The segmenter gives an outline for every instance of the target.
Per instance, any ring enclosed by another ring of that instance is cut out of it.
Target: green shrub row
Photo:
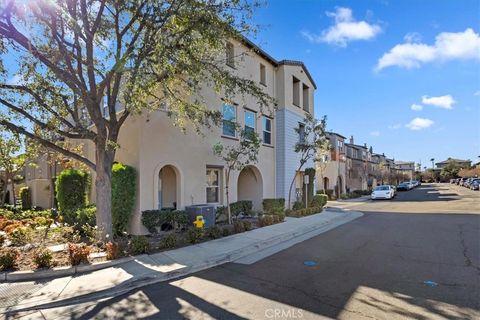
[[[241,214],[245,216],[251,216],[252,214],[253,203],[249,200],[242,200],[230,204],[230,209],[232,216],[237,217]]]
[[[159,228],[163,225],[169,225],[172,229],[177,230],[181,230],[187,228],[189,224],[188,216],[186,212],[178,210],[177,211],[161,210],[147,210],[142,212],[142,222],[147,229],[151,233],[157,233]]]
[[[283,198],[265,198],[262,203],[264,212],[264,213],[268,215],[277,214],[284,211],[285,209],[285,199]]]
[[[0,217],[2,217],[6,219],[13,220],[33,219],[37,217],[40,217],[51,218],[52,214],[50,209],[38,211],[39,210],[28,210],[20,211],[22,210],[17,211],[13,211],[8,209],[2,208],[0,208]]]
[[[323,194],[317,194],[319,195],[315,195],[310,203],[310,206],[313,207],[322,207],[326,205],[328,198],[328,196]]]
[[[290,217],[301,217],[310,215],[314,214],[319,213],[322,211],[322,207],[308,207],[310,208],[306,208],[298,210],[288,210],[286,211],[286,215]]]

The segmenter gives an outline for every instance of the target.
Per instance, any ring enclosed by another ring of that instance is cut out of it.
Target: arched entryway
[[[157,195],[157,200],[158,209],[175,209],[179,206],[180,184],[180,175],[178,169],[171,165],[164,165],[160,170],[158,174]]]
[[[263,184],[262,177],[259,170],[253,166],[248,166],[242,170],[239,175],[237,185],[237,200],[248,200],[252,201],[253,206],[253,210],[257,211],[262,210],[263,192]]]
[[[328,177],[324,177],[323,180],[323,188],[325,191],[329,189],[329,179]]]

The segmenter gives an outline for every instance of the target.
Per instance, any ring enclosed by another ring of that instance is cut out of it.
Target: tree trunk
[[[16,206],[16,202],[15,187],[14,177],[12,174],[11,180],[10,178],[11,182],[12,194],[13,204],[14,208]]]
[[[229,191],[229,184],[230,174],[230,170],[227,170],[226,175],[226,194],[227,210],[227,214],[228,224],[232,224],[231,212],[230,208]]]
[[[114,157],[111,152],[106,150],[106,142],[99,139],[96,146],[96,177],[95,181],[96,193],[96,203],[97,211],[96,215],[97,229],[97,238],[102,241],[106,241],[113,240],[111,201],[112,196],[111,183],[111,177],[113,161]]]
[[[295,182],[298,172],[301,170],[302,166],[300,166],[295,172],[295,174],[290,185],[288,197],[288,208],[291,209],[292,209],[291,202],[291,194],[292,188]]]
[[[55,163],[53,165],[49,164],[47,170],[47,178],[49,182],[49,198],[50,206],[51,208],[55,208],[55,183],[53,179],[53,175],[52,172],[55,165]]]

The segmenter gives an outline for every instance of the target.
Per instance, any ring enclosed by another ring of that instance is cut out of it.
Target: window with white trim
[[[264,116],[263,117],[262,121],[263,123],[263,143],[268,144],[272,144],[272,119],[268,117]]]
[[[212,168],[207,168],[206,171],[206,197],[207,203],[219,203],[220,185],[220,169]]]
[[[236,123],[236,106],[229,104],[224,104],[223,107],[223,135],[233,137],[237,136],[236,135],[236,129],[235,131]]]
[[[256,130],[256,126],[255,124],[256,120],[256,116],[255,112],[249,110],[245,110],[244,115],[244,127],[245,135],[247,138],[251,137],[255,134]]]

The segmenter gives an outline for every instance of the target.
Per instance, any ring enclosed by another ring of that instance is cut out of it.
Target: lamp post
[[[430,160],[432,163],[432,169],[434,169],[434,163],[435,159],[433,158],[430,159]]]

